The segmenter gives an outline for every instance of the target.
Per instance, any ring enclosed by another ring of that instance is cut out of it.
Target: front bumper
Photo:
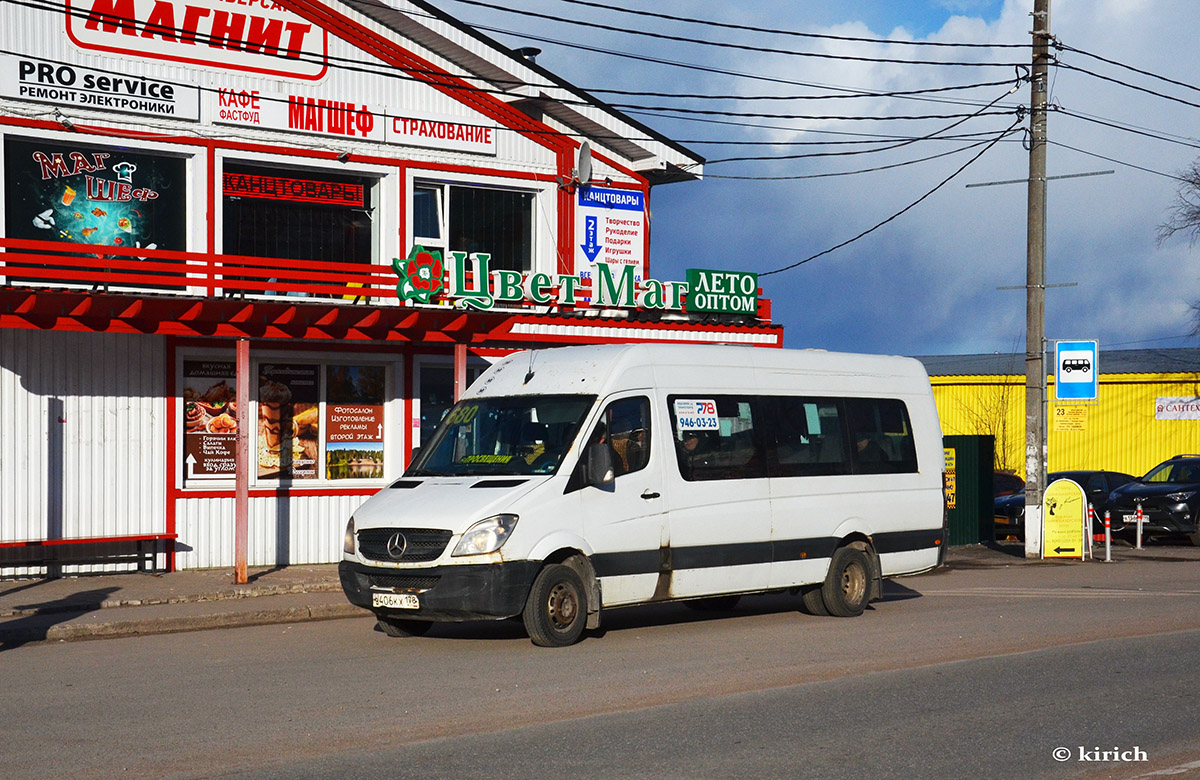
[[[1165,507],[1157,506],[1148,506],[1143,503],[1143,535],[1150,536],[1175,535],[1194,535],[1198,529],[1196,519],[1186,504],[1172,504]],[[1136,534],[1137,524],[1135,517],[1137,506],[1123,507],[1109,507],[1111,523],[1114,531],[1121,530]]]
[[[417,569],[403,569],[375,567],[344,560],[339,564],[339,575],[343,591],[351,603],[379,614],[422,620],[449,622],[508,618],[522,613],[532,582],[540,567],[537,561],[518,561],[473,565],[441,566]],[[389,609],[372,606],[373,593],[416,593],[420,605],[418,609]]]

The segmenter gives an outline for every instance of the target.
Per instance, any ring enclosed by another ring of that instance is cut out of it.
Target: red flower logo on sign
[[[400,280],[397,286],[397,295],[403,301],[411,300],[419,303],[428,304],[443,288],[443,267],[440,250],[428,250],[420,246],[414,246],[403,266],[399,258],[393,259],[393,268]]]

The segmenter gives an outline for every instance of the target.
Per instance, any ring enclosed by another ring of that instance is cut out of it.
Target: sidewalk
[[[248,585],[234,585],[232,569],[191,570],[166,574],[129,573],[45,579],[0,580],[0,650],[31,642],[80,640],[367,616],[367,612],[348,603],[339,584],[336,563],[250,570]],[[1059,560],[1042,562],[1025,558],[1021,544],[955,546],[948,549],[946,571],[1037,565],[1097,565],[1101,563]],[[1142,560],[1184,559],[1200,561],[1200,547],[1157,545],[1141,551],[1122,546],[1113,546],[1114,563],[1127,564]],[[1095,549],[1102,560],[1103,547]]]
[[[215,628],[299,622],[367,615],[365,611],[348,603],[340,588],[336,564],[249,569],[247,585],[235,585],[232,569],[193,570],[164,574],[127,573],[44,579],[0,580],[0,650],[36,641],[63,641],[191,631]]]

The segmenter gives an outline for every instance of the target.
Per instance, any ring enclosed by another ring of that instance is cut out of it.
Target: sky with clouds
[[[834,247],[910,206],[985,148],[977,143],[1029,124],[1017,107],[1029,105],[1029,84],[1017,85],[1017,63],[1028,63],[1033,0],[769,0],[718,4],[696,0],[612,1],[606,4],[723,23],[894,41],[1023,44],[1026,48],[944,48],[809,39],[641,17],[555,0],[511,0],[512,8],[704,41],[730,42],[770,49],[904,60],[887,63],[809,57],[656,39],[556,22],[445,0],[432,2],[510,47],[538,46],[538,63],[584,89],[618,89],[740,96],[727,101],[600,97],[606,101],[771,114],[872,117],[857,120],[711,116],[665,116],[630,108],[622,110],[709,159],[704,180],[656,187],[652,193],[651,273],[658,279],[682,279],[689,266],[769,272]],[[1200,92],[1100,61],[1094,55],[1187,84],[1200,82],[1194,32],[1200,13],[1195,0],[1052,0],[1051,31],[1063,46],[1051,75],[1048,166],[1050,177],[1110,170],[1111,174],[1054,180],[1048,184],[1047,271],[1047,290],[1047,339],[1097,339],[1102,350],[1196,346],[1188,301],[1200,299],[1199,248],[1181,237],[1158,245],[1155,227],[1166,219],[1179,183],[1173,177],[1200,155],[1196,131]],[[859,240],[795,268],[759,279],[790,347],[917,355],[1024,351],[1025,305],[1024,285],[1026,261],[1026,186],[965,186],[1027,177],[1029,156],[1019,130],[999,141],[948,183],[902,215]],[[971,118],[948,133],[979,133],[967,141],[925,140],[888,151],[787,160],[714,162],[723,157],[863,150],[886,145],[880,138],[924,137],[959,119],[880,119],[884,117],[970,114],[995,101],[988,115]],[[754,95],[820,95],[927,89],[1001,81],[1007,84],[904,98],[752,101]],[[733,76],[629,59],[623,53],[735,72]],[[988,63],[982,67],[917,65],[912,60]],[[722,146],[707,141],[772,141],[774,146]],[[872,172],[800,179],[935,158]],[[874,141],[868,144],[783,145],[811,141]],[[1100,77],[1163,93],[1158,97]]]

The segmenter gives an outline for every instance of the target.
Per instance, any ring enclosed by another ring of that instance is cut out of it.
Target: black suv
[[[1200,514],[1200,455],[1178,455],[1157,466],[1143,477],[1118,488],[1110,495],[1108,503],[1114,533],[1120,532],[1125,536],[1132,537],[1136,535],[1136,510],[1139,503],[1143,510],[1143,534],[1144,538],[1179,536],[1189,537],[1193,545],[1200,546],[1200,528],[1198,518]]]

